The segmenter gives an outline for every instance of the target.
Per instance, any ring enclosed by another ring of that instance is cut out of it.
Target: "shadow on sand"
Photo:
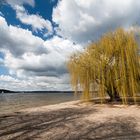
[[[136,129],[136,124],[134,118],[125,118],[123,117],[109,118],[104,122],[97,122],[89,121],[85,119],[83,119],[84,117],[98,112],[98,110],[91,109],[85,108],[86,109],[70,108],[65,108],[67,109],[63,109],[56,111],[52,111],[44,113],[31,113],[27,114],[21,113],[17,113],[5,116],[0,116],[0,140],[43,140],[96,140],[133,140],[140,139],[140,133]]]

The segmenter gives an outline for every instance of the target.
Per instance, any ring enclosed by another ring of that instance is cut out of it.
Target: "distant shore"
[[[72,101],[58,104],[39,107],[25,109],[18,112],[7,114],[0,114],[0,121],[1,122],[0,129],[0,140],[7,140],[11,139],[16,140],[26,139],[41,140],[62,140],[60,139],[67,140],[85,140],[89,139],[112,140],[110,139],[117,140],[139,140],[140,136],[140,106],[136,105],[121,105],[105,104],[83,103],[79,101]]]
[[[4,89],[0,89],[0,93],[74,93],[74,91],[66,91],[62,90],[58,91],[59,90],[53,91],[48,91],[50,90],[42,91],[38,91],[40,90],[34,91],[36,90],[30,91],[16,91]],[[77,92],[80,93],[81,93],[81,91]]]

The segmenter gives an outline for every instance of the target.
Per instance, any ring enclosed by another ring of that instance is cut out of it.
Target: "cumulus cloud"
[[[58,37],[54,37],[53,39],[46,41],[45,40],[43,45],[45,49],[46,50],[42,53],[40,53],[36,54],[34,50],[35,48],[32,49],[32,52],[28,52],[28,50],[18,57],[11,53],[6,52],[5,61],[5,65],[11,69],[11,73],[15,73],[18,77],[29,76],[54,76],[59,77],[59,76],[64,74],[67,73],[66,64],[67,61],[70,55],[73,52],[81,49],[81,47],[77,45],[73,45],[73,43],[67,40],[63,40],[63,39]]]
[[[31,78],[31,77],[28,79],[20,79],[13,77],[9,75],[0,75],[0,88],[3,89],[3,88],[8,89],[19,91],[26,90],[28,91],[33,90],[53,90],[51,91],[56,90],[70,90],[70,85],[67,83],[65,83],[67,79],[63,76],[59,78],[55,77],[37,77]]]
[[[27,25],[31,25],[34,31],[38,31],[39,30],[41,32],[46,32],[45,35],[49,35],[53,33],[53,30],[51,22],[49,20],[45,20],[44,18],[39,15],[29,14],[28,13],[23,6],[18,6],[17,4],[14,8],[16,11],[16,15],[19,20],[23,23]]]
[[[1,89],[5,88],[5,89],[20,90],[31,90],[31,88],[37,90],[41,89],[39,88],[44,89],[46,86],[47,88],[47,82],[46,84],[43,82],[38,81],[34,82],[33,80],[27,79],[29,80],[18,79],[9,75],[0,75],[0,87]]]
[[[22,5],[27,4],[33,7],[35,6],[35,1],[33,0],[5,0],[7,3],[13,7],[15,7],[17,5],[24,6]]]
[[[33,7],[35,6],[35,1],[33,0],[6,0],[6,1],[16,12],[16,16],[18,20],[19,18],[20,22],[24,23],[22,24],[30,25],[32,27],[33,31],[38,32],[38,31],[43,33],[45,37],[46,36],[53,34],[53,30],[51,22],[48,20],[43,18],[42,16],[33,14],[29,14],[27,10],[24,8],[24,4],[27,4]]]
[[[0,48],[6,49],[10,51],[13,55],[18,56],[19,56],[23,54],[27,51],[29,52],[34,51],[35,53],[44,52],[43,43],[44,42],[41,38],[34,36],[33,35],[31,31],[20,28],[10,25],[8,27],[7,23],[3,17],[0,17],[0,34],[3,36],[0,36],[0,42],[1,46]]]
[[[81,50],[82,47],[80,45],[76,45],[71,42],[72,41],[55,36],[51,39],[45,41],[38,37],[33,35],[32,32],[21,28],[10,25],[7,25],[7,23],[3,17],[0,17],[0,34],[2,34],[2,36],[0,36],[0,49],[4,54],[3,65],[9,69],[9,74],[13,83],[8,82],[7,86],[11,87],[12,90],[14,86],[18,87],[16,85],[19,81],[19,88],[25,87],[24,88],[28,89],[29,86],[31,90],[32,89],[39,89],[39,88],[51,90],[64,89],[64,90],[70,88],[69,81],[68,83],[69,78],[66,67],[66,63],[68,59],[72,52]],[[3,79],[3,84],[0,85],[6,86],[6,81],[5,83]],[[9,75],[8,78],[5,77],[1,77],[4,79],[8,79],[7,82],[9,79]]]
[[[80,45],[87,45],[90,41],[98,39],[100,36],[109,31],[111,31],[118,27],[123,27],[127,29],[139,31],[135,28],[135,30],[133,26],[135,24],[140,25],[140,18],[139,14],[140,10],[140,0],[116,0],[118,1],[110,0],[89,0],[85,2],[85,0],[61,0],[58,4],[53,10],[53,20],[58,26],[58,28],[55,28],[58,35],[52,38],[45,41],[39,37],[33,35],[31,31],[10,25],[8,25],[4,17],[0,16],[0,51],[4,53],[4,58],[0,60],[0,65],[3,65],[8,68],[9,75],[0,75],[0,86],[4,88],[17,89],[18,86],[20,90],[25,89],[44,90],[66,90],[70,89],[69,80],[69,76],[66,67],[66,63],[69,57],[73,52],[77,51],[81,51],[83,47]],[[34,0],[6,0],[16,12],[17,17],[23,24],[31,25],[34,31],[38,31],[43,32],[45,29],[47,33],[52,33],[53,31],[50,21],[44,19],[38,15],[29,14],[27,10],[24,7],[24,3],[34,7],[35,3]],[[74,42],[79,44],[72,43]]]
[[[139,17],[140,9],[140,1],[138,0],[116,0],[118,1],[110,0],[89,0],[85,2],[85,0],[60,0],[56,8],[54,8],[53,13],[53,18],[54,22],[58,24],[60,26],[57,29],[58,34],[62,35],[72,40],[73,41],[80,43],[87,43],[93,40],[95,40],[99,38],[102,34],[108,31],[114,30],[116,28],[122,26],[120,27],[128,28],[134,24],[140,24],[140,15]]]

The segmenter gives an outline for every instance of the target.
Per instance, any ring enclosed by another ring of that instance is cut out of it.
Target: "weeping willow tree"
[[[107,95],[109,96],[111,101],[116,100],[114,101],[122,100],[123,103],[127,103],[127,101],[128,97],[132,97],[135,102],[136,102],[139,85],[140,77],[140,66],[139,59],[138,46],[135,40],[134,36],[132,32],[127,32],[122,29],[118,29],[114,32],[111,32],[106,34],[98,41],[94,43],[92,43],[83,51],[85,52],[80,52],[72,55],[68,63],[68,68],[71,76],[71,80],[72,86],[76,93],[79,89],[80,90],[84,91],[82,95],[83,99],[89,100],[93,98],[94,96],[94,91],[97,90],[97,94],[100,98],[102,103],[104,101]]]

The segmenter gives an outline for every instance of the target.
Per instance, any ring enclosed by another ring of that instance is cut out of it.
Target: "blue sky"
[[[101,37],[104,33],[115,30],[116,28],[121,27],[127,30],[134,30],[138,35],[140,30],[139,26],[140,16],[140,0],[116,0],[118,1],[110,0],[89,0],[85,2],[85,0],[4,0],[4,4],[0,4],[0,88],[4,88],[14,90],[71,90],[70,82],[70,78],[67,69],[66,64],[71,54],[77,51],[82,51],[90,42],[95,41]]]
[[[42,16],[42,18],[49,20],[52,24],[53,27],[54,25],[52,21],[52,16],[53,6],[54,8],[57,4],[58,0],[46,0],[48,1],[44,0],[36,0],[35,2],[35,6],[33,7],[25,3],[24,6],[26,10],[27,10],[29,14],[35,14],[35,15],[37,14],[41,16]],[[5,19],[6,20],[8,25],[10,25],[10,24],[15,26],[19,26],[20,28],[27,29],[31,30],[33,28],[29,25],[26,25],[21,22],[20,21],[20,20],[16,18],[16,11],[7,3],[3,5],[2,4],[0,11],[3,15]],[[0,67],[0,72],[1,76],[2,74],[7,75],[8,73],[8,69],[3,65],[1,66]],[[31,32],[35,35],[41,37],[41,38],[46,39],[46,37],[44,38],[42,33],[38,32]],[[0,58],[3,59],[4,59],[4,55],[1,51],[0,53]],[[51,36],[47,36],[49,37],[53,37],[53,33]]]
[[[54,8],[57,4],[58,0],[46,0],[48,1],[44,0],[36,0],[34,6],[29,5],[25,3],[24,6],[24,7],[28,12],[30,14],[39,15],[44,19],[49,20],[52,24],[53,27],[56,24],[53,24],[52,18],[53,6]],[[6,4],[2,6],[0,11],[3,13],[6,20],[8,24],[11,24],[17,26],[21,26],[19,27],[26,29],[30,29],[31,31],[31,26],[29,25],[23,24],[20,20],[16,18],[16,12],[10,5]],[[38,36],[43,37],[43,36],[39,31],[38,33],[34,32],[33,33],[33,34]]]

